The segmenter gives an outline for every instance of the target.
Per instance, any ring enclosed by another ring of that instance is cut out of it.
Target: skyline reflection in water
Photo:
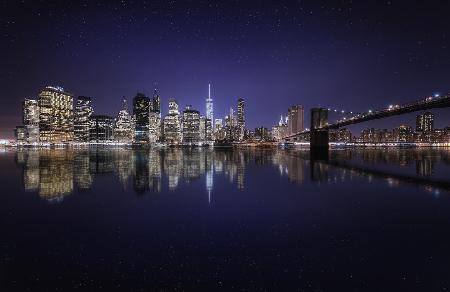
[[[403,183],[420,185],[424,190],[438,194],[443,190],[450,190],[450,183],[445,180],[450,162],[450,151],[443,149],[356,149],[331,151],[329,161],[310,161],[309,151],[269,149],[238,149],[180,148],[158,149],[92,148],[83,149],[18,149],[15,153],[15,161],[23,170],[23,186],[26,191],[37,192],[41,198],[51,202],[60,202],[75,191],[86,191],[91,189],[96,177],[103,175],[112,176],[119,181],[124,191],[131,187],[139,196],[148,193],[159,193],[164,190],[175,191],[182,182],[188,184],[199,180],[203,181],[209,200],[214,188],[214,177],[225,176],[230,184],[234,184],[238,190],[244,189],[246,182],[246,169],[249,164],[272,166],[278,168],[280,177],[287,177],[290,182],[300,185],[307,179],[320,183],[334,183],[350,181],[355,177],[365,177],[369,183],[374,179],[381,179],[393,187]]]
[[[0,154],[0,182],[2,186],[0,210],[0,228],[3,239],[0,243],[0,291],[67,291],[80,288],[89,291],[105,290],[162,291],[182,290],[191,291],[336,291],[443,291],[450,286],[449,260],[450,228],[450,152],[446,149],[350,149],[330,151],[327,160],[311,160],[309,151],[272,149],[220,149],[198,148],[136,149],[91,147],[84,149],[4,149]]]

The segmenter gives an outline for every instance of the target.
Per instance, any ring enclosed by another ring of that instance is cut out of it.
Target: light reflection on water
[[[87,149],[28,149],[8,150],[0,154],[0,233],[0,291],[69,291],[76,287],[85,287],[87,291],[170,291],[175,290],[238,291],[443,291],[450,286],[450,275],[448,270],[450,237],[450,176],[450,152],[445,149],[361,149],[331,151],[327,160],[311,160],[309,151],[266,149],[146,149],[91,148]]]
[[[64,197],[73,193],[75,188],[80,191],[91,189],[96,177],[105,174],[115,177],[126,190],[130,182],[134,191],[139,194],[150,192],[158,193],[164,190],[175,191],[181,182],[189,183],[203,178],[209,197],[214,190],[214,177],[224,176],[239,189],[244,189],[246,182],[246,169],[249,164],[273,166],[278,169],[280,176],[287,177],[289,181],[301,185],[306,179],[319,183],[334,183],[350,181],[355,177],[365,177],[369,183],[375,178],[383,180],[392,187],[398,186],[402,183],[416,184],[435,194],[450,189],[450,185],[445,180],[445,168],[436,174],[436,165],[447,167],[450,163],[450,151],[443,149],[367,149],[331,151],[328,161],[310,161],[309,152],[305,151],[269,149],[243,149],[239,150],[225,149],[216,150],[205,148],[183,149],[179,148],[159,149],[90,148],[88,149],[18,149],[15,154],[17,164],[23,168],[23,185],[25,190],[39,193],[40,198],[54,202],[61,202]],[[167,184],[163,186],[163,176]]]

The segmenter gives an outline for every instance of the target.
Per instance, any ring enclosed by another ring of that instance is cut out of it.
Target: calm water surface
[[[78,150],[40,149],[0,150],[0,229],[0,288],[4,291],[61,291],[78,290],[169,291],[229,290],[250,291],[447,291],[450,287],[450,151],[441,149],[368,149],[331,151],[328,161],[311,161],[309,151],[291,150],[228,150],[194,149],[139,150],[107,148],[93,148]]]

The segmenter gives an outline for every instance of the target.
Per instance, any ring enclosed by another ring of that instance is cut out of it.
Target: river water
[[[450,149],[352,149],[331,151],[327,160],[310,160],[309,151],[269,149],[150,149],[91,148],[87,149],[0,149],[0,229],[0,287],[5,291],[65,291],[74,290],[173,291],[231,291],[360,291],[365,290],[388,291],[446,291],[450,286]]]

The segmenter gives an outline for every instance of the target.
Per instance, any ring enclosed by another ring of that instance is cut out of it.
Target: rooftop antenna
[[[209,83],[208,86],[208,99],[211,99],[211,88]]]

